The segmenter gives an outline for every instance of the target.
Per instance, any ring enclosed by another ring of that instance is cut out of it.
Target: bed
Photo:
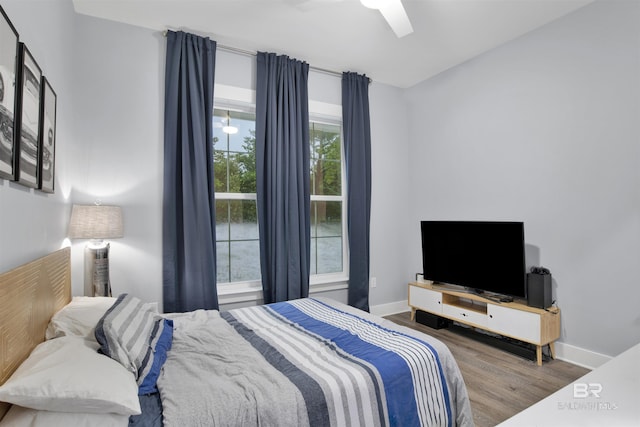
[[[0,276],[0,332],[1,354],[0,399],[14,405],[0,404],[0,426],[77,425],[115,426],[232,425],[325,426],[362,425],[473,425],[466,389],[456,363],[444,344],[426,335],[328,299],[312,298],[221,312],[215,310],[159,314],[153,306],[126,294],[113,298],[70,297],[69,249],[64,249]]]

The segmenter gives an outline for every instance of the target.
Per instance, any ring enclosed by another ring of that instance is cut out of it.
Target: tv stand
[[[410,282],[408,290],[408,304],[411,308],[411,319],[415,321],[415,313],[417,309],[431,313],[476,328],[536,345],[536,357],[538,365],[542,365],[542,347],[549,345],[551,357],[555,356],[554,342],[560,337],[560,311],[556,306],[545,310],[528,306],[525,301],[502,302],[489,299],[477,294],[465,292],[456,286],[448,285],[441,285],[435,286],[428,282]]]

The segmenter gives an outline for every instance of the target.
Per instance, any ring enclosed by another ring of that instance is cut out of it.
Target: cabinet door
[[[536,344],[540,343],[541,339],[541,324],[540,315],[535,313],[490,304],[488,307],[488,326],[492,331],[524,341]]]
[[[421,310],[437,314],[442,312],[442,293],[414,286],[409,286],[409,305]]]

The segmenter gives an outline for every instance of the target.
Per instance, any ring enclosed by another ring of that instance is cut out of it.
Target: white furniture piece
[[[466,292],[458,286],[444,285],[435,285],[430,282],[410,282],[408,292],[408,304],[411,308],[411,319],[415,320],[415,310],[422,310],[473,327],[536,345],[537,364],[542,366],[542,347],[549,345],[552,359],[555,353],[554,342],[560,335],[560,310],[556,307],[541,309],[528,306],[525,301],[500,302],[485,298],[480,295]]]
[[[640,426],[640,408],[638,397],[638,388],[640,384],[640,344],[637,344],[621,354],[551,395],[498,425],[502,427],[537,426],[541,427],[560,426],[564,427],[607,426]]]

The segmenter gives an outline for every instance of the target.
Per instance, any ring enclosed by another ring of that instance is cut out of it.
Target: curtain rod
[[[223,45],[216,42],[217,48],[218,49],[229,52],[241,54],[246,56],[250,56],[254,57],[257,56],[257,52],[229,46]],[[309,65],[309,67],[311,70],[335,76],[342,77],[342,73],[335,71],[313,66]],[[169,30],[164,30],[162,34],[165,38]],[[373,83],[372,82],[371,78],[368,78],[369,84]]]

